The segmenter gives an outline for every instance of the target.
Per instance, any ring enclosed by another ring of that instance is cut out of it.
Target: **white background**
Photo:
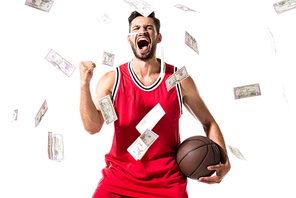
[[[92,136],[84,130],[79,113],[80,91],[80,82],[78,63],[83,60],[91,60],[97,64],[91,86],[94,95],[95,87],[100,77],[106,72],[132,59],[133,55],[127,40],[128,26],[127,18],[134,9],[121,0],[89,0],[79,1],[71,0],[55,1],[49,13],[44,12],[24,5],[25,0],[1,1],[0,14],[1,29],[0,34],[1,74],[0,131],[1,135],[0,152],[0,180],[1,186],[0,197],[7,198],[23,197],[40,198],[91,197],[101,176],[101,169],[105,166],[104,155],[109,151],[113,134],[113,125],[105,125],[100,133]],[[239,148],[247,161],[239,160],[228,151],[233,168],[219,185],[209,185],[190,180],[188,184],[188,192],[191,198],[198,197],[295,197],[295,149],[294,145],[296,98],[294,86],[296,82],[295,77],[296,27],[295,29],[296,9],[277,15],[273,7],[274,0],[224,0],[198,1],[194,0],[170,1],[147,0],[155,9],[156,15],[161,21],[162,45],[165,52],[165,62],[181,67],[185,65],[188,71],[195,81],[202,97],[222,130],[227,145]],[[65,153],[65,160],[59,163],[48,160],[47,153],[47,131],[64,135]],[[51,48],[77,67],[71,77],[66,76],[44,59]],[[182,140],[195,134],[204,135],[201,125],[185,109],[180,121],[180,129]],[[259,83],[263,96],[234,100],[233,87],[254,84]],[[38,128],[34,127],[34,119],[45,98],[49,108]],[[199,46],[200,55],[184,44],[186,31],[195,37]],[[115,62],[113,68],[101,64],[103,51],[115,54]],[[96,18],[105,13],[109,14],[113,21],[106,25],[101,25]],[[266,26],[270,29],[276,41],[276,54],[272,52],[270,39],[266,31]],[[174,7],[179,2],[199,12],[185,12]],[[18,120],[12,123],[11,120],[14,109],[18,109],[19,113]],[[160,49],[156,54],[160,58]]]

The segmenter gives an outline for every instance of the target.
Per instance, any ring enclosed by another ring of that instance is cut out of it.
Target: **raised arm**
[[[93,102],[90,89],[90,81],[93,75],[93,71],[96,65],[90,61],[83,61],[79,63],[79,66],[81,82],[80,86],[81,90],[80,103],[80,113],[83,124],[86,131],[90,134],[94,134],[98,133],[101,129],[103,125],[104,121],[101,111],[98,104],[98,100],[109,94],[111,97],[114,81],[115,75],[114,71],[108,72],[102,76],[98,83],[96,87],[96,96]]]
[[[183,100],[184,105],[193,116],[200,121],[203,127],[207,137],[209,138],[219,145],[222,158],[222,163],[218,165],[209,166],[208,169],[211,170],[216,170],[216,176],[210,177],[204,177],[199,179],[199,181],[210,184],[216,183],[220,183],[225,175],[227,174],[230,169],[230,165],[224,140],[221,130],[203,101],[200,96],[197,88],[192,78],[190,76],[184,80],[179,84],[181,84],[181,88]]]

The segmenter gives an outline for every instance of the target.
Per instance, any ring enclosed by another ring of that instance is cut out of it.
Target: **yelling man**
[[[101,110],[98,104],[98,100],[108,95],[112,100],[115,112],[118,118],[114,123],[114,136],[110,152],[105,156],[106,166],[102,171],[102,177],[92,198],[135,197],[141,198],[162,197],[187,198],[187,179],[180,171],[175,159],[176,152],[180,144],[179,123],[183,105],[203,126],[206,136],[219,145],[222,157],[221,164],[209,166],[208,170],[216,170],[216,176],[200,178],[198,181],[210,184],[221,182],[230,169],[230,165],[223,136],[218,125],[201,98],[193,80],[190,76],[168,91],[165,82],[178,68],[166,63],[161,66],[161,60],[156,57],[157,44],[163,40],[160,31],[160,21],[156,18],[154,12],[146,18],[134,10],[128,18],[130,33],[127,39],[131,46],[134,56],[132,60],[103,75],[96,86],[96,98],[92,100],[90,89],[90,82],[96,65],[90,61],[83,61],[79,64],[81,80],[81,92],[80,113],[85,130],[92,135],[101,131],[104,121]],[[162,106],[165,114],[154,127],[153,131],[159,136],[140,160],[135,160],[127,149],[140,135],[136,127],[146,114],[158,104]]]

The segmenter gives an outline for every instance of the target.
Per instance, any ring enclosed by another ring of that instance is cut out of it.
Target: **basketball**
[[[187,177],[191,179],[195,179],[197,180],[201,177],[207,177],[212,175],[216,170],[208,170],[207,167],[211,165],[216,165],[220,163],[221,157],[219,148],[217,144],[208,138],[204,136],[193,136],[188,138],[182,142],[177,151],[176,158],[177,163],[182,173]]]

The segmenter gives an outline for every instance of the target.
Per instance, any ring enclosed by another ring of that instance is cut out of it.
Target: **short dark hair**
[[[148,17],[152,18],[155,24],[157,33],[158,35],[160,31],[160,20],[155,17],[155,12],[152,12]],[[143,15],[136,11],[133,11],[130,15],[128,19],[129,23],[129,33],[131,30],[131,24],[134,19],[139,16],[143,16]]]

